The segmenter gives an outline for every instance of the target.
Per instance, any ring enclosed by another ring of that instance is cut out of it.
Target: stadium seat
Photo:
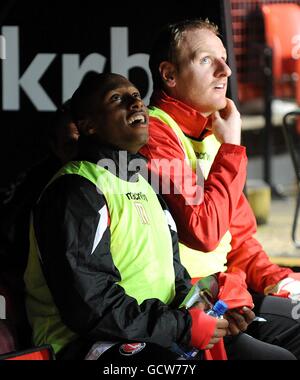
[[[284,116],[283,123],[283,129],[286,142],[288,148],[295,172],[296,180],[297,191],[296,200],[296,205],[293,222],[292,229],[292,239],[296,248],[300,248],[300,241],[297,237],[297,230],[299,214],[300,206],[300,135],[298,126],[300,121],[300,107],[299,110],[288,113]]]

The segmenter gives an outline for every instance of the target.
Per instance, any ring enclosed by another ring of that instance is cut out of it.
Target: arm
[[[247,274],[247,285],[254,291],[264,294],[266,288],[276,284],[282,279],[288,276],[292,271],[286,268],[282,268],[277,265],[271,263],[269,258],[259,242],[253,237],[256,232],[256,222],[253,213],[245,196],[242,195],[236,208],[230,229],[232,236],[232,249],[228,256],[228,271],[230,272],[235,270],[235,268],[239,268]]]
[[[105,199],[97,193],[95,187],[83,178],[75,176],[66,176],[56,181],[45,193],[38,208],[35,213],[35,228],[42,261],[42,268],[50,290],[64,323],[71,329],[79,334],[93,339],[116,340],[133,340],[156,343],[168,347],[175,341],[181,344],[189,344],[191,337],[191,329],[192,319],[188,311],[175,309],[163,303],[157,299],[149,299],[139,305],[135,299],[127,295],[122,287],[117,284],[120,279],[119,271],[114,267],[110,251],[110,230],[108,225],[101,229],[103,235],[92,254],[94,240],[97,228],[101,220],[99,212],[105,206]],[[205,335],[204,343],[210,340],[209,333],[200,325]],[[214,320],[209,326],[215,326]]]
[[[245,181],[247,160],[244,147],[230,144],[222,144],[216,157],[204,186],[197,185],[197,178],[193,171],[185,162],[184,152],[176,135],[171,129],[158,119],[150,117],[150,138],[148,143],[140,152],[150,160],[149,165],[151,175],[159,177],[159,182],[168,181],[171,185],[171,190],[168,194],[164,193],[163,196],[177,224],[179,239],[189,247],[203,251],[210,251],[215,249],[222,237],[229,228],[233,212],[242,193]],[[181,168],[172,172],[161,166],[157,166],[155,159],[179,160]],[[196,198],[200,194],[199,201],[195,204],[187,204],[187,199]],[[185,185],[175,194],[174,190],[179,182]]]
[[[219,342],[222,337],[225,336],[228,325],[227,320],[213,319],[204,313],[203,308],[201,304],[189,309],[189,313],[192,319],[191,332],[191,338],[190,345],[193,347],[198,347],[202,349],[211,349],[215,344]],[[175,282],[176,294],[170,307],[178,308],[181,304],[187,294],[188,291],[191,287],[191,279],[185,268],[180,261],[178,241],[176,224],[169,211],[166,204],[161,196],[158,194],[158,198],[163,209],[166,217],[172,239],[174,258],[173,262],[175,275]],[[204,332],[204,327],[205,325],[206,335]]]
[[[158,194],[157,196],[161,205],[166,217],[169,228],[172,240],[173,252],[174,256],[173,257],[173,263],[175,275],[175,287],[176,293],[171,305],[174,308],[178,308],[189,291],[192,286],[191,283],[191,279],[187,271],[180,261],[178,240],[177,229],[175,222],[171,214],[168,209],[166,204],[162,197]]]

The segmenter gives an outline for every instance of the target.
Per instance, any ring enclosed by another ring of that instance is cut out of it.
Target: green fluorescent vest
[[[69,163],[58,172],[51,182],[62,175],[77,174],[91,181],[104,196],[107,202],[111,223],[110,227],[111,235],[111,253],[113,261],[121,276],[121,280],[118,284],[123,287],[127,295],[134,297],[140,305],[145,299],[156,298],[167,304],[171,302],[175,294],[175,277],[173,263],[173,250],[171,236],[164,212],[153,189],[143,177],[139,176],[138,182],[128,182],[121,179],[100,166],[86,161],[74,161]],[[51,343],[56,352],[72,339],[74,338],[74,334],[64,326],[60,320],[58,311],[55,306],[43,275],[38,257],[38,248],[31,222],[31,241],[29,262],[25,274],[25,281],[28,295],[27,300],[28,313],[33,327],[35,344]]]
[[[149,112],[150,116],[158,118],[172,129],[178,138],[180,142],[185,155],[186,162],[192,167],[193,171],[196,171],[196,165],[199,165],[206,180],[211,166],[218,151],[220,144],[213,135],[208,136],[202,141],[198,141],[190,139],[186,136],[184,134],[176,122],[164,111],[156,107],[150,107]],[[191,249],[180,242],[180,256],[182,264],[185,266],[192,278],[199,277],[204,277],[219,272],[226,272],[227,255],[231,248],[231,235],[229,231],[227,231],[221,240],[218,246],[214,251],[208,252],[203,252]]]

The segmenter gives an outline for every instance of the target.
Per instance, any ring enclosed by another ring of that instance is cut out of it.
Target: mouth
[[[221,84],[216,84],[218,85],[214,86],[214,89],[219,90],[225,90],[227,86],[226,83],[219,83]]]
[[[135,113],[129,117],[127,121],[129,126],[132,127],[139,127],[137,126],[143,127],[147,127],[147,118],[145,114],[141,113]]]

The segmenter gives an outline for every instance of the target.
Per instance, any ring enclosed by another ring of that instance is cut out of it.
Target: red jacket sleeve
[[[242,194],[232,218],[230,229],[232,236],[232,251],[227,255],[228,263],[228,272],[235,272],[236,267],[247,273],[246,280],[249,288],[259,293],[264,293],[265,288],[276,284],[282,279],[288,276],[292,271],[286,268],[282,268],[272,263],[260,244],[253,236],[256,232],[256,220],[248,202],[244,194]]]
[[[150,117],[150,138],[148,144],[142,148],[141,153],[149,159],[149,166],[151,174],[158,175],[160,183],[170,182],[171,190],[162,193],[176,222],[180,241],[192,248],[204,251],[211,251],[216,248],[224,234],[229,228],[234,210],[242,193],[245,184],[247,159],[244,147],[230,144],[222,144],[216,157],[204,186],[197,185],[197,177],[188,164],[185,163],[185,156],[179,140],[173,130],[158,119]],[[157,159],[171,160],[176,159],[180,170],[167,170],[163,165],[157,164]],[[194,197],[198,194],[198,200],[197,204],[189,204],[189,200]],[[178,183],[183,184],[179,191],[173,191],[178,187]]]

